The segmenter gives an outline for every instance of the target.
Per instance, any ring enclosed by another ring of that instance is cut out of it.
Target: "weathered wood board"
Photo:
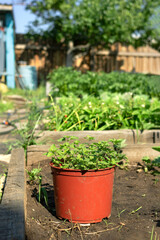
[[[5,189],[1,204],[0,205],[0,240],[10,240],[12,239],[17,240],[21,240],[25,239],[25,184],[25,159],[24,150],[22,149],[16,149],[12,150],[10,163],[8,171],[7,180]]]
[[[48,144],[55,143],[56,141],[66,135],[69,136],[77,136],[81,142],[85,142],[87,140],[83,139],[88,135],[95,138],[95,141],[106,141],[113,138],[120,139],[120,138],[125,139],[126,139],[126,144],[146,143],[159,143],[160,145],[160,130],[144,130],[143,132],[135,130],[127,130],[123,129],[125,130],[118,130],[98,131],[61,131],[57,132],[53,131],[45,131],[41,132],[36,130],[36,134],[38,137],[37,143]]]

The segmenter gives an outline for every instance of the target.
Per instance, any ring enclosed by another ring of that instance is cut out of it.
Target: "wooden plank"
[[[57,132],[51,131],[42,131],[44,132],[39,135],[39,131],[36,131],[36,135],[40,138],[37,140],[37,143],[47,144],[56,143],[57,140],[65,136],[77,136],[81,142],[87,141],[83,138],[86,137],[88,135],[95,138],[95,141],[108,140],[112,138],[125,138],[128,144],[129,143],[134,143],[136,140],[136,131],[132,130],[109,130],[107,131],[64,131],[66,132],[61,131]]]
[[[44,153],[48,151],[49,148],[46,147],[46,151],[41,152],[41,149],[39,149],[39,152],[37,148],[37,153],[36,151],[32,152],[27,152],[27,166],[30,166],[37,163],[37,164],[42,161],[47,161],[45,160],[52,159],[45,156],[44,157]]]
[[[7,177],[7,181],[4,193],[0,207],[0,239],[3,240],[9,240],[13,239],[17,240],[21,240],[25,239],[25,184],[25,171],[24,173],[25,159],[24,150],[22,149],[16,149],[12,150],[10,163]]]
[[[45,145],[34,145],[28,146],[27,151],[27,153],[32,152],[38,152],[36,151],[40,152],[44,152],[42,153],[47,152],[51,145],[47,145],[49,144]],[[43,157],[46,158],[46,156]]]
[[[129,55],[128,60],[128,67],[127,71],[129,72],[133,71],[133,57],[130,57]]]
[[[142,162],[142,158],[146,156],[147,156],[152,160],[157,157],[159,156],[159,152],[152,149],[152,147],[157,146],[159,146],[159,144],[155,143],[156,144],[151,143],[153,144],[141,144],[129,145],[124,148],[123,153],[125,153],[128,159],[130,164],[135,164],[139,162]]]
[[[32,145],[27,148],[27,153],[32,153],[32,155],[35,153],[37,153],[41,155],[42,153],[43,155],[43,160],[50,159],[50,157],[47,157],[43,154],[48,151],[51,145]],[[125,149],[130,149],[132,147],[134,149],[138,148],[136,147],[143,148],[155,146],[159,146],[159,143],[140,143],[138,144],[129,144],[125,146]]]
[[[117,138],[126,139],[126,144],[131,144],[139,142],[144,143],[160,143],[160,130],[145,130],[142,134],[139,130],[138,133],[138,137],[137,135],[137,131],[135,130],[110,130],[106,131],[71,131],[67,132],[58,131],[60,132],[48,131],[43,131],[43,134],[38,131],[36,131],[36,135],[40,138],[37,140],[37,143],[42,144],[50,144],[57,143],[57,140],[65,136],[77,136],[81,142],[87,141],[83,138],[88,135],[95,138],[95,141],[106,141],[113,138],[119,139]]]
[[[160,53],[144,52],[127,52],[121,51],[123,52],[118,52],[118,54],[116,55],[121,56],[128,56],[143,57],[160,57]],[[112,52],[111,54],[110,51],[102,50],[100,51],[99,51],[95,54],[100,55],[114,55],[117,53]]]
[[[156,74],[160,74],[160,59],[158,58],[156,58]]]
[[[155,70],[154,72],[155,65],[154,67],[154,58],[152,58],[154,57],[150,58],[151,69],[151,73],[154,74]]]

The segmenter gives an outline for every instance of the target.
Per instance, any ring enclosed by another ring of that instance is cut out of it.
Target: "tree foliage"
[[[41,18],[41,24],[48,24],[48,28],[46,32],[41,29],[38,34],[54,39],[57,41],[61,42],[75,41],[88,43],[92,46],[96,45],[100,43],[105,45],[107,47],[116,42],[121,42],[130,44],[136,47],[148,43],[152,42],[152,36],[156,37],[155,33],[155,29],[150,23],[150,19],[154,12],[158,4],[158,0],[154,1],[150,0],[82,0],[31,0],[31,1],[27,8]],[[39,23],[36,19],[36,26],[39,26]]]

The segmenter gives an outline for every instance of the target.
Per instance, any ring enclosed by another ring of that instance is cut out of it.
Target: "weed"
[[[127,210],[125,209],[123,209],[123,210],[119,212],[118,208],[117,207],[118,214],[119,215],[117,215],[120,220],[120,218],[121,214]]]
[[[135,210],[132,211],[128,214],[134,214],[142,208],[142,206],[141,206]]]
[[[149,160],[151,159],[147,156],[143,157],[142,159],[144,163],[144,170],[147,174],[147,172],[150,172],[154,175],[159,175],[160,173],[160,169],[159,171],[160,165],[160,156],[156,157],[153,161],[151,160]],[[158,146],[154,147],[151,148],[157,151],[160,152],[160,147]],[[155,185],[158,181],[158,179],[155,179]]]
[[[159,179],[157,178],[154,179],[154,184],[156,185],[158,183]]]
[[[160,240],[160,236],[158,236],[157,232],[154,232],[154,225],[152,228],[151,237],[150,235],[150,240]]]
[[[31,184],[39,183],[38,184],[39,187],[37,188],[39,189],[38,194],[38,200],[40,203],[43,198],[44,198],[45,203],[48,208],[48,195],[46,190],[43,186],[42,188],[42,175],[40,175],[42,169],[38,166],[38,168],[34,168],[30,171],[26,170],[26,171],[29,176],[29,180]]]
[[[49,207],[48,202],[48,196],[47,192],[45,188],[41,187],[41,197],[40,195],[39,199],[44,198],[45,203],[47,207]]]
[[[39,180],[40,174],[42,169],[40,167],[39,169],[39,165],[38,168],[34,168],[30,171],[29,172],[26,168],[26,171],[29,176],[29,181],[32,183],[37,182],[35,181]]]
[[[103,218],[103,222],[104,222],[108,228],[109,225],[114,225],[114,223],[109,223],[108,220],[104,219]]]

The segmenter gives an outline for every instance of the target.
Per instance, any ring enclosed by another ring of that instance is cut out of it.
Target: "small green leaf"
[[[160,146],[156,146],[158,147],[153,147],[151,148],[157,151],[160,152]]]

